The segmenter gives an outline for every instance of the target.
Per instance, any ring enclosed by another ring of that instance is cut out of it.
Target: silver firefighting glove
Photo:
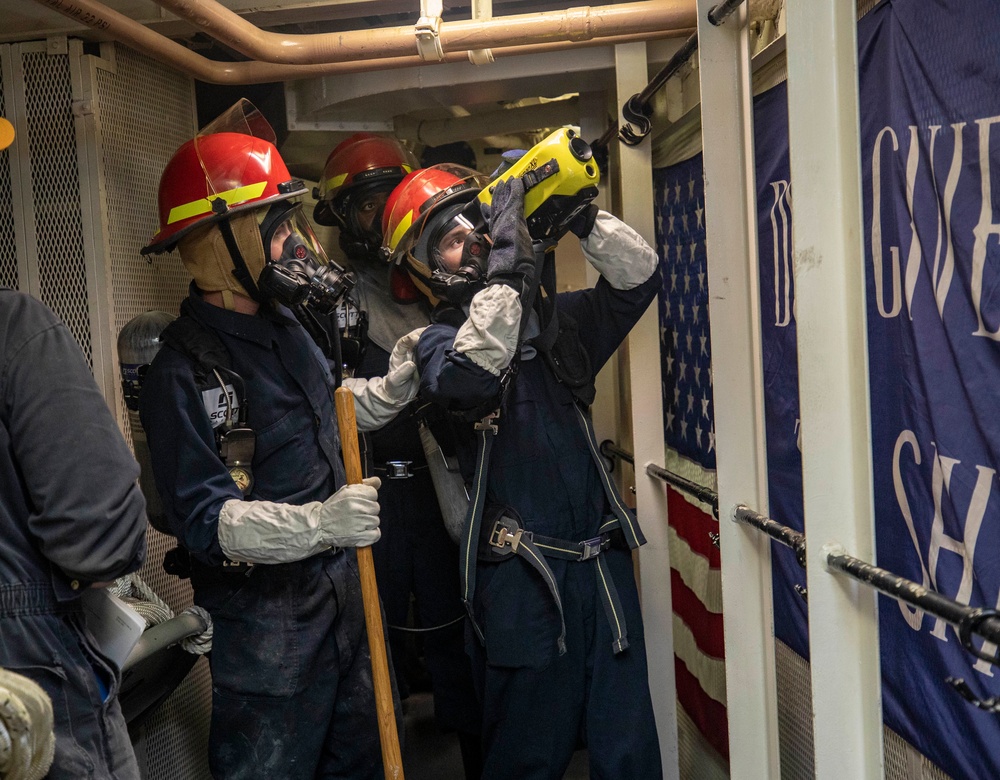
[[[584,256],[608,282],[613,288],[624,291],[636,287],[648,279],[656,271],[658,260],[656,253],[636,231],[608,212],[599,211],[589,231],[581,241],[581,246]]]
[[[222,550],[231,560],[265,564],[285,563],[304,559],[332,547],[355,547],[372,545],[380,538],[377,493],[381,483],[378,478],[368,478],[361,484],[345,485],[323,502],[316,501],[305,505],[294,505],[265,501],[230,500],[224,504],[219,516],[218,537]]]
[[[517,177],[496,183],[491,206],[482,206],[492,244],[487,260],[487,287],[476,294],[471,301],[468,317],[457,333],[453,348],[496,377],[508,366],[517,347],[522,315],[530,309],[538,270],[536,257],[524,217],[524,182]]]
[[[419,381],[413,350],[424,328],[418,328],[400,338],[396,343],[390,356],[388,371],[385,376],[368,379],[350,378],[343,380],[343,385],[350,389],[354,397],[358,431],[371,431],[380,428],[392,419],[415,398],[419,387]]]

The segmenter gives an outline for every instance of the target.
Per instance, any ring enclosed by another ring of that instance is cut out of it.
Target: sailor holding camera
[[[656,254],[635,231],[608,213],[583,203],[566,226],[580,238],[584,254],[602,275],[595,288],[556,294],[552,242],[533,241],[525,217],[525,178],[498,180],[480,219],[469,205],[483,188],[452,170],[426,169],[407,176],[390,197],[385,210],[386,247],[435,306],[431,325],[423,332],[415,350],[422,396],[450,411],[456,433],[459,459],[471,499],[460,549],[461,586],[471,620],[467,643],[483,703],[484,778],[561,778],[581,737],[588,748],[593,777],[646,778],[662,774],[648,682],[642,622],[630,551],[645,542],[635,518],[616,491],[598,452],[588,410],[595,397],[594,379],[656,295],[661,283]]]

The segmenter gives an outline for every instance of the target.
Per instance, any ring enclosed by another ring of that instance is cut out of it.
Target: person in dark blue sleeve
[[[121,670],[96,647],[84,623],[80,594],[88,588],[104,586],[142,566],[146,550],[145,501],[136,483],[138,468],[71,332],[49,309],[26,294],[0,288],[0,624],[0,666],[35,681],[51,698],[54,713],[55,755],[48,778],[64,780],[92,777],[138,780],[139,772],[117,698]]]
[[[515,178],[497,183],[486,219],[486,242],[462,204],[444,194],[457,191],[457,184],[437,175],[438,193],[428,193],[419,171],[393,191],[385,212],[386,244],[394,256],[439,303],[415,350],[422,396],[451,411],[462,434],[459,456],[472,499],[460,553],[462,585],[471,619],[468,643],[483,701],[484,779],[561,778],[581,737],[589,750],[591,776],[621,779],[660,777],[661,764],[648,683],[642,622],[630,551],[645,541],[632,514],[622,502],[601,461],[589,417],[595,376],[654,298],[661,283],[656,254],[639,235],[615,217],[592,206],[580,212],[569,228],[580,237],[585,256],[602,274],[594,289],[555,294],[554,262],[544,246],[533,245],[524,219],[524,182]]]
[[[383,479],[380,491],[380,539],[373,552],[380,595],[384,605],[401,698],[407,698],[409,685],[407,667],[420,667],[409,647],[408,616],[412,607],[433,694],[435,722],[445,731],[457,733],[467,780],[478,780],[480,773],[479,711],[463,640],[463,611],[457,573],[458,549],[445,527],[418,427],[428,411],[415,403],[384,427],[367,435],[364,443],[373,474]],[[350,365],[349,354],[361,354],[353,368],[354,376],[369,377],[384,375],[393,345],[404,333],[429,324],[429,306],[404,273],[390,276],[390,268],[382,254],[382,214],[389,192],[418,165],[396,140],[369,133],[357,133],[342,141],[327,158],[313,219],[339,228],[339,242],[360,282],[352,295],[358,301],[360,313],[348,309],[342,318],[346,325],[353,317],[366,324],[357,330],[358,348],[341,350]]]
[[[325,316],[347,287],[342,271],[328,261],[295,200],[306,188],[289,174],[261,117],[243,105],[253,118],[233,126],[229,115],[177,150],[160,180],[161,228],[146,251],[168,251],[176,246],[194,281],[179,318],[162,333],[163,346],[149,367],[140,395],[140,415],[148,439],[154,475],[172,530],[189,555],[195,602],[212,613],[214,631],[212,654],[213,704],[209,746],[212,775],[227,778],[382,778],[382,765],[371,667],[355,548],[378,540],[377,479],[347,486],[333,397],[336,383],[329,361],[305,327],[312,307]],[[416,395],[416,378],[410,353],[418,333],[401,338],[390,355],[386,377],[343,380],[354,396],[358,427],[364,431],[386,423]]]

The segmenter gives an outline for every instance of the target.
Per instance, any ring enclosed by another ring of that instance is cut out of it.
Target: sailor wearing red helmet
[[[645,541],[635,519],[618,494],[599,453],[589,415],[595,376],[654,298],[661,283],[656,254],[633,229],[592,205],[568,224],[601,277],[594,289],[557,293],[551,247],[532,242],[524,216],[525,182],[515,177],[497,182],[482,217],[468,210],[468,189],[460,175],[416,172],[391,195],[384,215],[385,247],[437,306],[415,349],[422,397],[448,411],[454,424],[457,452],[471,501],[460,546],[460,583],[470,619],[467,644],[483,704],[484,780],[546,780],[562,776],[581,737],[588,748],[591,777],[651,779],[662,773],[648,682],[642,622],[630,551]]]
[[[188,555],[195,602],[210,612],[215,626],[212,652],[213,706],[209,748],[213,776],[231,778],[382,777],[378,730],[355,548],[379,539],[378,479],[347,486],[333,399],[336,379],[326,356],[303,325],[332,310],[354,281],[328,259],[294,200],[306,192],[303,183],[290,175],[261,116],[243,102],[176,152],[163,174],[160,189],[161,228],[144,252],[176,249],[195,280],[176,320],[162,333],[163,346],[150,366],[140,394],[140,415],[147,435],[155,478],[173,532]],[[384,378],[343,380],[354,394],[359,429],[374,429],[391,419],[415,395],[414,333],[395,344]]]
[[[467,780],[478,780],[481,769],[478,710],[469,661],[464,651],[462,609],[457,575],[458,547],[446,530],[418,425],[436,424],[427,418],[434,410],[413,405],[382,429],[365,435],[363,444],[370,472],[382,479],[380,495],[382,537],[373,550],[380,594],[384,605],[400,691],[405,699],[411,682],[417,683],[424,674],[408,640],[408,617],[411,608],[421,632],[423,658],[434,699],[435,722],[445,731],[457,733]],[[385,374],[393,345],[401,335],[429,323],[429,306],[403,271],[390,267],[381,251],[383,210],[390,192],[417,167],[414,158],[396,140],[369,133],[357,133],[339,144],[328,157],[318,191],[314,220],[339,227],[339,242],[359,283],[349,296],[355,305],[342,313],[344,356],[358,378]],[[351,350],[356,338],[359,349]]]

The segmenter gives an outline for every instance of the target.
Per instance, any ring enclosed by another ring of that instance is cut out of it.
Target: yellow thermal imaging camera
[[[568,223],[597,196],[600,174],[589,145],[571,129],[563,128],[552,133],[525,153],[518,161],[481,191],[470,205],[478,210],[481,203],[491,204],[493,190],[497,182],[513,177],[520,177],[526,182],[525,216],[530,236],[535,240],[557,239],[566,232]]]

